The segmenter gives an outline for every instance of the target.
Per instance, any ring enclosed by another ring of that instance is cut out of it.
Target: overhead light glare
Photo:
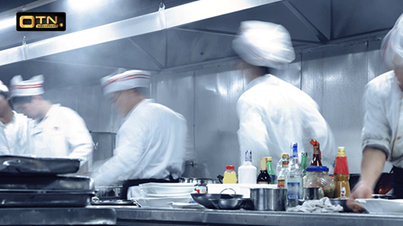
[[[0,20],[0,29],[4,29],[10,27],[14,25],[15,27],[16,23],[16,17],[14,16],[11,18],[7,18]]]

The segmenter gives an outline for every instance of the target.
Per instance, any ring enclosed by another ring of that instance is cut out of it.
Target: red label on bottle
[[[285,180],[278,180],[278,187],[285,187]]]

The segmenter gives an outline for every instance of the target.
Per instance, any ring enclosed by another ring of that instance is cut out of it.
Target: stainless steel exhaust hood
[[[327,46],[331,44],[369,37],[382,38],[391,27],[402,12],[403,2],[394,0],[281,0],[202,0],[198,1],[182,0],[145,0],[137,1],[115,0],[105,0],[102,6],[94,6],[89,10],[78,13],[68,9],[68,0],[59,0],[27,11],[66,11],[70,29],[65,32],[50,32],[46,33],[34,32],[17,32],[14,28],[0,30],[0,35],[3,41],[0,45],[0,73],[5,81],[15,74],[29,74],[28,77],[41,72],[45,68],[50,71],[76,77],[80,80],[98,78],[120,67],[145,69],[155,71],[182,66],[235,57],[231,47],[231,42],[238,29],[240,22],[246,20],[263,20],[281,24],[289,30],[295,47],[300,50]],[[161,1],[165,3],[166,9],[160,8]],[[21,42],[26,35],[26,44]]]

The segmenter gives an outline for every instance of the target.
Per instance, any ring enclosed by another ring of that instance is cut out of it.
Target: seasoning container
[[[349,196],[350,194],[349,176],[348,164],[346,155],[344,147],[339,147],[336,159],[335,167],[334,172],[335,188],[334,197],[337,198],[344,198]]]
[[[314,145],[313,146],[313,157],[310,166],[322,166],[321,155],[320,147],[320,143],[316,140],[315,139],[311,139],[310,144]]]
[[[334,194],[335,186],[334,180],[328,175],[329,168],[325,166],[311,166],[306,168],[306,175],[303,180],[304,187],[320,187],[323,191],[324,196],[329,198],[333,198]]]
[[[235,166],[231,165],[227,165],[226,167],[226,171],[224,173],[223,183],[226,184],[236,184],[237,182],[237,178],[235,170]]]
[[[239,167],[238,170],[239,184],[256,184],[256,179],[257,179],[256,175],[257,169],[253,164],[252,166],[252,152],[249,150],[248,149],[245,153],[245,160],[242,166]]]
[[[267,171],[270,177],[270,184],[275,184],[276,182],[276,175],[273,168],[272,163],[272,157],[267,157]]]
[[[306,174],[306,169],[308,166],[307,153],[305,152],[304,151],[301,155],[301,168],[303,171],[303,176],[307,175]]]
[[[262,157],[260,160],[260,172],[257,178],[257,184],[271,184],[271,178],[269,174],[268,175],[267,166],[267,158],[269,157]]]
[[[289,161],[289,155],[287,154],[282,154],[284,161],[282,162],[282,166],[281,170],[278,175],[277,186],[280,188],[287,188],[287,181],[286,181],[288,173],[289,173],[288,167]]]

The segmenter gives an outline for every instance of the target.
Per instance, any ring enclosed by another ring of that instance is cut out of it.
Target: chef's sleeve
[[[114,150],[115,155],[103,165],[95,172],[93,176],[95,185],[98,186],[103,186],[116,184],[119,181],[127,180],[136,168],[140,162],[144,154],[144,144],[146,137],[147,131],[146,120],[138,118],[135,120],[129,121],[125,123],[119,131],[117,137],[116,149]]]
[[[365,95],[365,107],[366,111],[364,119],[364,125],[362,131],[361,137],[362,141],[362,147],[364,151],[367,148],[372,148],[380,150],[384,152],[387,159],[389,155],[391,150],[390,144],[391,142],[391,130],[388,123],[385,112],[382,108],[382,102],[379,96],[374,89],[367,85]]]
[[[263,114],[261,109],[259,107],[241,99],[237,102],[237,112],[240,123],[238,133],[238,140],[240,145],[240,149],[241,155],[240,154],[241,165],[245,159],[245,151],[248,150],[252,151],[252,162],[256,164],[260,162],[260,157],[270,154],[267,145],[269,140],[267,129],[262,117]]]
[[[68,157],[73,158],[78,158],[82,159],[81,164],[82,167],[85,163],[88,167],[87,171],[91,171],[92,159],[93,142],[90,134],[86,127],[84,120],[75,112],[72,111],[68,116],[68,120],[67,124],[68,128],[67,134],[66,134],[69,145],[72,151],[70,153]]]

